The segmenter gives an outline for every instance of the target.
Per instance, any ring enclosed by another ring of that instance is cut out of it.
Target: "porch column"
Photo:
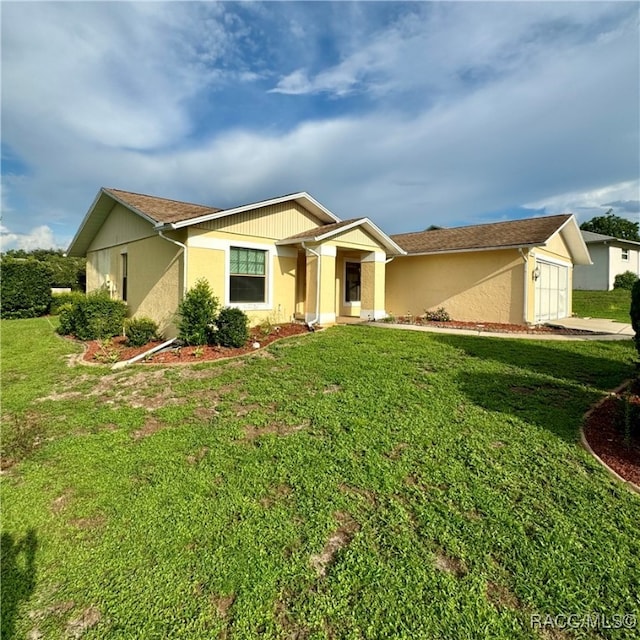
[[[385,268],[386,254],[382,252],[372,252],[363,256],[361,260],[361,305],[360,318],[363,320],[378,320],[386,317],[385,304]]]
[[[336,280],[335,274],[336,266],[336,246],[319,245],[306,250],[306,297],[305,322],[317,321],[319,325],[328,324],[334,324],[336,320],[335,294]],[[314,253],[320,254],[318,258]]]

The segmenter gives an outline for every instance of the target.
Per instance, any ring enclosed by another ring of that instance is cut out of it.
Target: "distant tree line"
[[[21,249],[11,249],[2,254],[3,261],[7,258],[25,260],[34,260],[44,263],[50,267],[51,271],[50,287],[70,288],[73,290],[80,290],[84,291],[86,282],[86,258],[67,257],[61,249],[56,250],[52,249],[36,249],[28,251]]]
[[[86,260],[82,258],[72,258],[65,256],[61,250],[36,249],[31,251],[19,250],[10,250],[2,254],[0,261],[0,314],[2,318],[36,317],[47,313],[51,303],[51,288],[67,288],[78,291],[84,291],[86,279]]]
[[[613,214],[613,210],[609,209],[604,215],[595,217],[579,226],[583,230],[610,236],[625,240],[640,241],[640,224]]]

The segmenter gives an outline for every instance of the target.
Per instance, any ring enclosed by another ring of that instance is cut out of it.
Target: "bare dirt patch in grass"
[[[342,387],[338,384],[331,384],[326,386],[323,390],[324,395],[325,394],[336,393],[340,391]]]
[[[467,569],[462,561],[449,555],[442,550],[438,550],[435,555],[434,561],[434,565],[436,569],[445,573],[449,573],[458,578],[462,577],[467,574]]]
[[[299,425],[286,425],[279,423],[269,423],[271,424],[261,426],[247,425],[244,428],[242,440],[249,442],[253,441],[261,436],[270,435],[286,436],[294,434],[308,427],[308,423],[304,423]]]
[[[515,610],[521,608],[521,604],[517,596],[504,585],[491,581],[489,581],[486,586],[486,596],[489,602],[495,607],[502,610],[503,608]]]
[[[59,514],[64,510],[71,500],[73,495],[71,491],[67,491],[60,496],[53,500],[51,507],[51,511],[55,514]]]
[[[318,577],[324,577],[329,567],[332,563],[337,552],[348,545],[352,540],[360,528],[359,524],[349,513],[343,512],[337,512],[333,515],[339,526],[330,536],[321,552],[311,556],[309,562]]]
[[[89,629],[93,627],[100,622],[102,616],[100,612],[97,608],[92,606],[85,609],[79,617],[68,622],[66,629],[68,635],[73,638],[79,638]]]
[[[291,486],[285,483],[284,484],[278,485],[270,489],[268,493],[259,500],[260,504],[265,508],[270,508],[280,501],[284,500],[291,494],[293,490]]]
[[[136,441],[154,434],[162,429],[167,427],[168,425],[151,415],[146,421],[144,426],[140,429],[133,432],[132,436]]]
[[[88,517],[76,518],[70,521],[71,525],[79,529],[83,529],[87,530],[100,528],[105,525],[106,521],[106,517],[99,515]]]
[[[188,464],[192,465],[196,464],[202,460],[206,455],[209,451],[209,447],[206,446],[201,448],[194,454],[187,456],[187,460]]]
[[[224,619],[227,618],[229,610],[235,601],[236,597],[234,593],[229,595],[210,595],[210,601],[215,610],[220,618]]]

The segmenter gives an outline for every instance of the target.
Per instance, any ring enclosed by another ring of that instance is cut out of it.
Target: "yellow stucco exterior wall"
[[[158,323],[161,332],[168,338],[176,336],[175,316],[180,300],[183,286],[182,269],[182,253],[179,247],[170,243],[156,235],[145,239],[125,243],[106,249],[91,250],[87,254],[87,292],[106,286],[114,298],[123,299],[123,254],[127,255],[128,270],[127,285],[127,302],[130,317],[150,317]]]
[[[222,305],[238,306],[244,310],[253,326],[267,320],[274,322],[290,322],[296,311],[296,268],[298,257],[297,247],[278,247],[273,239],[257,236],[219,231],[209,231],[199,228],[189,228],[187,281],[190,288],[200,277],[208,280],[214,293]],[[229,280],[228,275],[229,253],[231,247],[240,247],[260,249],[267,252],[266,299],[265,303],[247,303],[239,305],[231,302],[229,298]]]
[[[395,315],[421,315],[426,311],[444,307],[453,319],[464,321],[479,321],[509,323],[523,323],[524,317],[523,259],[516,250],[502,250],[438,255],[398,257],[386,266],[386,311]]]

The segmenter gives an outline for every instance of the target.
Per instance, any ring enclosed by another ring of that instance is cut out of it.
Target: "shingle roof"
[[[223,211],[220,209],[191,203],[183,202],[152,196],[109,188],[105,188],[104,191],[123,203],[136,209],[141,213],[158,223],[173,223]]]
[[[364,219],[362,218],[354,218],[335,223],[323,225],[297,234],[288,237],[284,240],[290,240],[297,239],[295,240],[314,239],[323,236],[328,233],[336,231],[342,228]]]
[[[409,254],[422,253],[433,253],[527,246],[543,244],[571,218],[570,214],[558,215],[479,225],[392,235],[392,239]]]

